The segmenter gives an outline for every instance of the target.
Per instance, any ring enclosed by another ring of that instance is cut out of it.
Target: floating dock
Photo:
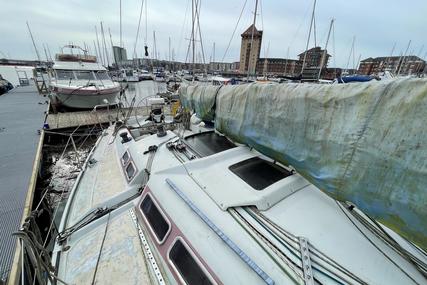
[[[50,113],[47,117],[46,122],[51,130],[69,128],[74,128],[80,126],[87,126],[100,124],[104,124],[110,122],[114,122],[118,120],[124,120],[126,116],[130,118],[134,118],[136,116],[147,116],[150,111],[150,107],[146,106],[131,108],[111,109],[99,109],[95,111],[87,110],[89,111],[81,111],[58,113]],[[173,114],[173,106],[167,104],[164,108],[165,115]]]
[[[22,223],[23,217],[26,216],[31,209],[33,191],[28,190],[35,186],[35,181],[37,174],[38,162],[40,158],[42,142],[42,136],[39,130],[42,128],[45,117],[45,111],[47,111],[47,98],[39,95],[35,86],[31,85],[14,89],[0,97],[0,219],[0,280],[6,279],[9,274],[14,256],[16,247],[16,238],[12,236],[13,232],[17,231]]]
[[[119,120],[123,120],[125,115],[128,114],[132,117],[136,116],[148,115],[149,111],[147,107],[140,107],[131,109],[127,108],[122,108],[121,110],[115,109],[99,109],[95,111],[87,110],[89,111],[83,111],[65,112],[63,113],[59,112],[55,114],[51,112],[47,117],[46,123],[47,123],[50,129],[57,129],[70,128],[80,126],[84,126],[100,124],[104,124],[109,122],[113,122]]]

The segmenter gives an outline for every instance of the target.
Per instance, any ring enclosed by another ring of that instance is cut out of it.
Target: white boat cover
[[[381,222],[424,249],[427,249],[427,79],[401,79],[390,81],[334,85],[308,84],[249,84],[237,86],[183,86],[180,90],[181,101],[185,107],[195,110],[198,116],[206,120],[215,120],[215,129],[236,141],[250,146],[280,162],[292,166],[307,179],[335,199],[343,201],[351,201],[371,217]]]

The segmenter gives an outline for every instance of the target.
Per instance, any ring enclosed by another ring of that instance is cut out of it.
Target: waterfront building
[[[257,74],[263,74],[265,73],[269,75],[281,75],[294,76],[301,73],[302,61],[293,59],[279,58],[259,58],[257,65]]]
[[[240,63],[239,70],[242,74],[248,72],[248,68],[250,74],[254,74],[256,70],[260,54],[262,39],[263,32],[259,30],[252,24],[249,28],[247,28],[245,32],[241,34],[242,42],[241,40]],[[251,38],[253,33],[253,39]]]
[[[127,61],[127,54],[126,49],[118,46],[113,46],[113,50],[114,58],[115,62],[121,63]]]
[[[358,73],[365,75],[377,74],[386,71],[390,71],[394,73],[399,73],[400,68],[400,74],[405,75],[416,74],[421,73],[425,70],[426,66],[426,61],[416,56],[411,55],[406,57],[400,56],[378,57],[374,58],[370,57],[365,59],[361,61],[358,69]]]

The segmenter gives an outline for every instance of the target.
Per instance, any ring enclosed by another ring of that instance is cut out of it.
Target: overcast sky
[[[333,57],[328,65],[345,67],[348,60],[353,36],[355,36],[355,57],[388,56],[396,42],[395,55],[399,55],[405,51],[408,41],[413,40],[408,52],[425,58],[427,47],[427,17],[427,0],[359,0],[355,1],[339,0],[318,0],[316,12],[317,45],[325,45],[330,18],[335,18],[335,38],[331,38],[328,50]],[[1,13],[0,36],[0,56],[21,59],[32,59],[36,58],[26,26],[28,20],[40,52],[44,56],[42,44],[48,44],[52,54],[58,52],[60,46],[71,42],[81,45],[86,42],[93,51],[93,43],[95,39],[95,27],[102,20],[106,29],[110,27],[114,44],[119,44],[119,0],[45,0],[41,1],[19,0],[0,0]],[[294,58],[305,49],[313,0],[260,0],[261,5],[258,10],[257,28],[264,31],[262,57],[286,57],[289,49],[289,57]],[[153,40],[153,31],[156,31],[157,47],[161,58],[168,57],[168,38],[170,37],[177,60],[185,61],[190,30],[190,0],[147,0],[147,43],[151,51]],[[215,61],[221,61],[244,4],[246,0],[203,0],[201,5],[200,22],[206,61],[212,58],[213,43],[216,43]],[[123,42],[128,51],[128,56],[132,54],[136,36],[141,0],[122,0],[123,30]],[[248,0],[229,51],[225,57],[225,61],[238,61],[240,49],[240,34],[252,23],[255,0]],[[146,20],[143,14],[137,54],[142,54],[146,28]],[[313,36],[310,46],[314,46]]]

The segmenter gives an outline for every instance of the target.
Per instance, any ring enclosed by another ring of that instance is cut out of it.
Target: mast
[[[49,62],[49,59],[45,45],[43,43],[44,54],[45,52],[46,61]]]
[[[95,24],[96,39],[97,41],[98,53],[101,60],[102,65],[106,66],[105,65],[105,60],[103,56],[103,54],[100,47],[99,39],[97,30],[97,26]]]
[[[200,23],[199,19],[200,17],[201,0],[198,0],[196,5],[196,9],[195,13],[197,24],[197,29],[199,34],[199,38],[201,50],[202,60],[203,65],[205,65],[206,64],[204,50],[202,37]],[[205,68],[205,73],[207,72],[206,69],[206,65]],[[200,56],[199,57],[200,59]]]
[[[123,47],[122,38],[122,1],[120,0],[120,9],[119,7],[120,13],[120,45],[121,49]]]
[[[254,36],[256,20],[258,4],[258,0],[255,1],[255,6],[253,22],[251,37],[250,48],[249,54],[249,58],[247,74],[247,79],[249,82],[249,77],[251,65],[251,56],[253,52],[253,46]],[[256,66],[255,69],[256,71]]]
[[[192,0],[192,34],[191,38],[192,44],[192,68],[193,76],[194,78],[195,62],[195,30],[194,32],[195,26],[195,2],[196,1]]]
[[[362,55],[360,53],[358,59],[356,62],[354,66],[354,71],[355,69],[358,73],[358,69],[361,58]]]
[[[51,61],[53,61],[53,60],[50,49],[48,44],[46,43],[47,50]]]
[[[153,33],[153,48],[154,58],[157,62],[158,58],[156,40],[156,34],[154,30]]]
[[[169,36],[168,41],[168,61],[171,62],[171,39]]]
[[[320,79],[321,73],[324,63],[327,52],[328,43],[329,43],[330,36],[335,19],[331,19],[330,25],[329,29],[325,46],[325,48],[322,55],[320,65],[319,71],[317,79],[318,80]]]
[[[100,58],[98,52],[95,40],[93,40],[94,47],[96,56],[97,58],[97,63],[99,59]]]
[[[417,57],[421,59],[421,55],[424,49],[424,45],[422,45],[417,55]],[[420,61],[417,65],[417,68],[415,70],[417,74],[419,73],[420,69]]]
[[[395,42],[390,53],[390,56],[386,59],[386,63],[388,67],[391,57],[392,57],[396,46],[396,42]],[[382,71],[382,68],[379,70]]]
[[[407,55],[407,53],[409,49],[411,44],[411,40],[409,40],[408,45],[402,58],[400,65],[398,69],[397,75],[399,76],[403,65]]]
[[[37,57],[38,61],[41,62],[40,54],[39,53],[34,40],[30,27],[28,23],[28,21],[26,22],[29,33],[34,47]]]
[[[212,60],[214,63],[216,59],[215,58],[216,47],[216,43],[214,41],[213,44],[213,51]]]
[[[142,0],[140,12],[138,24],[136,37],[134,47],[133,53],[133,57],[136,58],[137,56],[136,52],[137,44],[139,37],[140,25],[141,23],[142,13],[143,15],[144,0]]]
[[[346,71],[348,71],[349,63],[350,63],[350,59],[353,53],[353,59],[354,57],[354,49],[355,41],[356,37],[354,36],[353,35],[352,43],[348,59],[346,66]]]
[[[101,22],[101,30],[103,41],[103,45],[105,52],[106,61],[107,63],[107,68],[110,64],[109,63],[108,53],[105,37],[103,26],[102,20]]]
[[[285,76],[287,72],[287,68],[289,56],[290,47],[288,45],[287,52],[285,66],[284,74]]]
[[[305,67],[307,54],[310,40],[312,30],[314,19],[316,4],[317,0],[314,0],[313,5],[313,7],[311,19],[308,36],[306,45],[306,49],[304,54],[302,66],[301,73],[302,75]]]
[[[116,68],[118,68],[118,64],[117,60],[116,55],[114,52],[114,48],[112,38],[111,32],[109,27],[108,29],[110,40],[111,46],[113,53],[113,58],[116,65]]]
[[[264,79],[267,79],[266,73],[267,75],[268,61],[267,59],[268,57],[270,45],[270,42],[269,42],[267,47],[267,51],[266,51],[264,60],[263,73]]]

